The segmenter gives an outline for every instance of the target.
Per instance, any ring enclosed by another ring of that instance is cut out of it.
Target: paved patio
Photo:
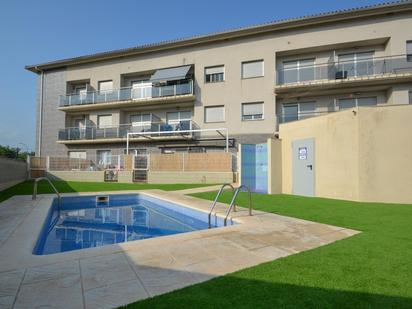
[[[142,299],[164,293],[245,268],[331,243],[358,233],[357,231],[256,211],[252,217],[248,217],[246,209],[240,208],[231,218],[242,224],[218,228],[94,248],[42,256],[31,255],[54,195],[40,195],[36,201],[32,201],[30,196],[15,196],[0,204],[0,308],[33,308],[37,307],[66,308],[113,308]],[[182,195],[183,192],[167,192],[159,190],[148,190],[139,192],[194,208],[207,213],[212,202]],[[223,214],[227,208],[222,204],[217,204],[216,213]],[[137,193],[137,191],[105,192],[112,194]],[[95,193],[64,194],[64,196],[94,194]]]

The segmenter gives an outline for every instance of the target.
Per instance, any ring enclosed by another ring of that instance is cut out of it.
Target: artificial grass
[[[81,192],[115,191],[120,190],[134,190],[159,189],[169,191],[181,190],[186,189],[206,186],[210,186],[210,184],[157,184],[135,183],[114,183],[92,182],[52,181],[60,193]],[[0,192],[0,203],[14,195],[29,195],[33,193],[33,181],[25,181]],[[38,194],[53,193],[53,191],[49,184],[45,181],[40,181],[38,185]]]
[[[186,288],[131,304],[126,308],[299,308],[412,308],[412,205],[373,203],[365,203],[317,198],[311,198],[283,195],[265,195],[253,194],[253,208],[269,212],[360,230],[361,234],[336,242],[332,244],[266,263]],[[192,194],[203,199],[214,199],[216,192]],[[247,207],[247,194],[241,193],[237,204]],[[225,191],[221,200],[226,203],[230,203],[231,193]]]

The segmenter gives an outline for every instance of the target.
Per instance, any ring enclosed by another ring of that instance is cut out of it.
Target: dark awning
[[[164,82],[178,80],[186,79],[188,73],[191,67],[191,65],[186,65],[184,66],[162,69],[157,70],[150,78],[150,82]]]

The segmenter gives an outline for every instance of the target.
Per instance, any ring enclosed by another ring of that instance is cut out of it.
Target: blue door
[[[267,143],[263,144],[242,144],[241,149],[241,184],[246,185],[254,192],[267,193],[268,189],[268,166]]]

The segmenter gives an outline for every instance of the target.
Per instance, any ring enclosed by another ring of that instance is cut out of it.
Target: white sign
[[[298,148],[299,156],[299,160],[307,160],[307,147],[300,147]]]

